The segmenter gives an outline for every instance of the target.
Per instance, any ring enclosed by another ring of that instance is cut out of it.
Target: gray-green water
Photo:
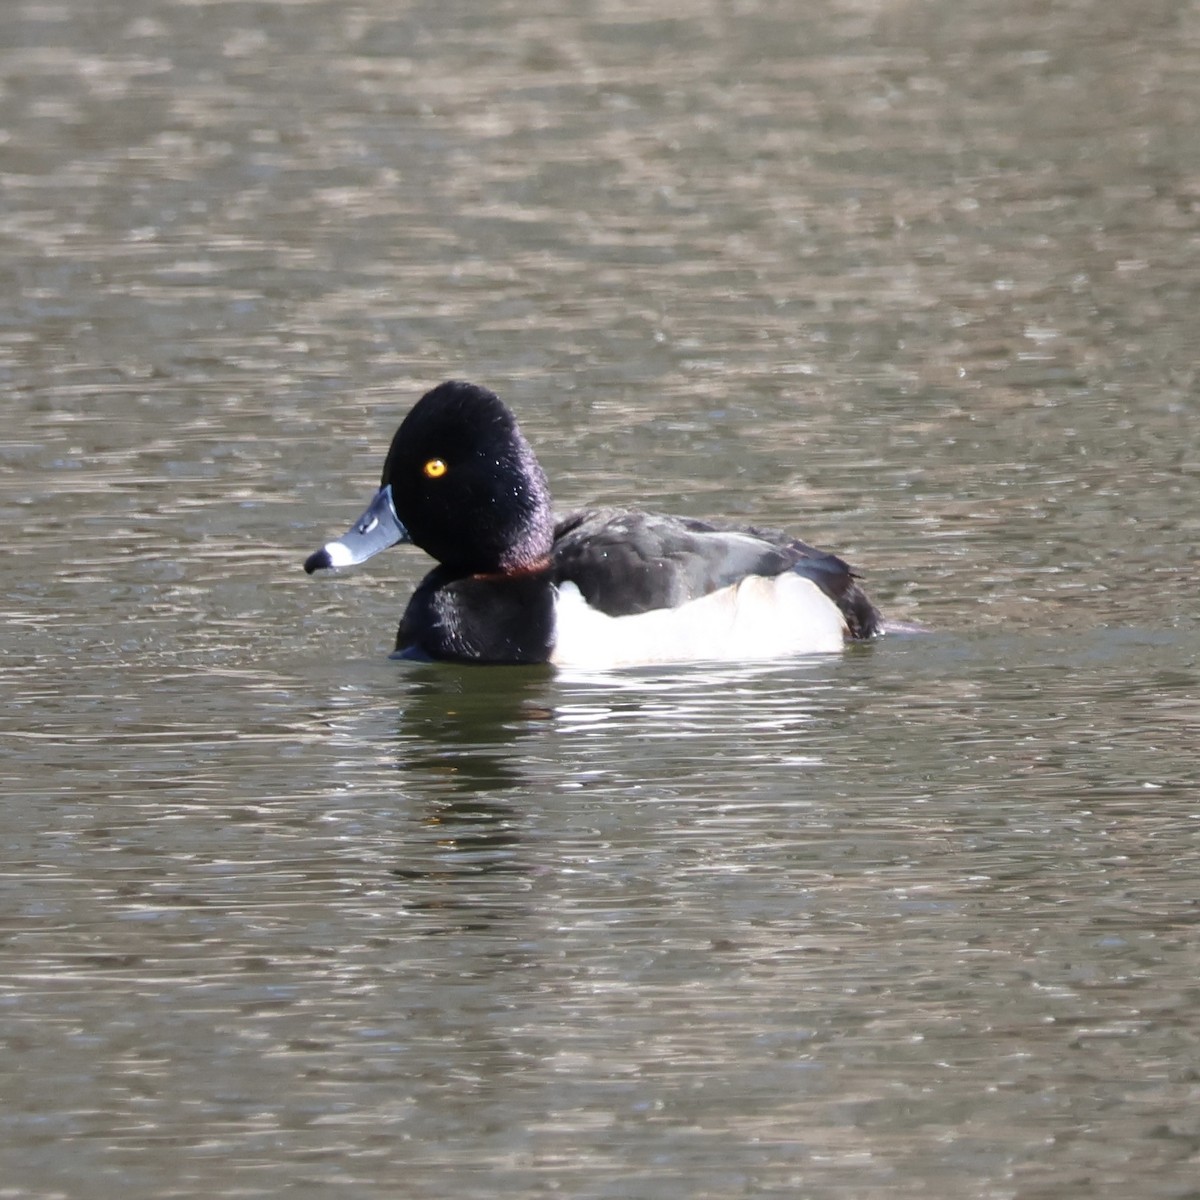
[[[0,38],[1,510],[5,532],[0,839],[0,1195],[39,1198],[273,1196],[980,1198],[1196,1197],[1200,1184],[1200,818],[1195,315],[1200,287],[1200,12],[1193,3],[701,3],[434,4],[375,1],[13,0]],[[786,525],[854,561],[888,615],[934,628],[822,661],[595,675],[408,667],[386,660],[400,606],[427,563],[400,549],[344,580],[307,580],[302,557],[359,512],[396,421],[423,389],[447,376],[473,377],[507,396],[541,454],[563,509],[600,500]]]

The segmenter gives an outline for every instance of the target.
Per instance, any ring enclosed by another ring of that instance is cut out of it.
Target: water
[[[3,605],[0,1019],[9,1070],[0,1098],[0,1193],[21,1197],[244,1195],[690,1197],[1195,1197],[1200,1144],[1196,921],[1200,831],[1195,398],[1200,25],[1193,5],[816,4],[561,6],[28,0],[6,11],[0,99],[0,229],[9,281],[0,304],[0,364],[9,428],[0,450],[7,589]],[[426,564],[401,549],[338,581],[306,579],[303,556],[360,511],[396,421],[424,388],[451,374],[493,385],[514,404],[565,509],[598,500],[788,526],[854,561],[885,612],[934,631],[780,666],[583,674],[413,666],[386,659],[403,599]]]

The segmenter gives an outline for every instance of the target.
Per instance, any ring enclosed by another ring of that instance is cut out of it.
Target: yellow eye
[[[426,462],[423,467],[423,471],[426,476],[431,479],[436,479],[442,477],[447,471],[447,466],[443,460],[435,458]]]

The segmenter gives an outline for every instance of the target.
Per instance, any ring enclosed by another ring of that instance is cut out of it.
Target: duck
[[[386,455],[379,489],[349,531],[310,554],[303,566],[308,575],[356,566],[391,546],[410,542],[437,561],[410,597],[398,627],[393,658],[484,664],[548,664],[558,667],[615,667],[709,661],[757,661],[840,651],[847,642],[870,641],[883,633],[882,617],[845,561],[779,530],[615,507],[591,508],[555,519],[547,478],[512,411],[493,390],[451,379],[428,391],[403,418]]]

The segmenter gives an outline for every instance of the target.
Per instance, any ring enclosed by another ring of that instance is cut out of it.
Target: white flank
[[[678,607],[612,618],[588,606],[577,586],[568,582],[558,589],[556,638],[551,660],[556,665],[590,667],[622,666],[697,661],[750,661],[813,653],[829,653],[841,650],[847,629],[840,610],[812,581],[790,572],[774,578],[754,576]]]

